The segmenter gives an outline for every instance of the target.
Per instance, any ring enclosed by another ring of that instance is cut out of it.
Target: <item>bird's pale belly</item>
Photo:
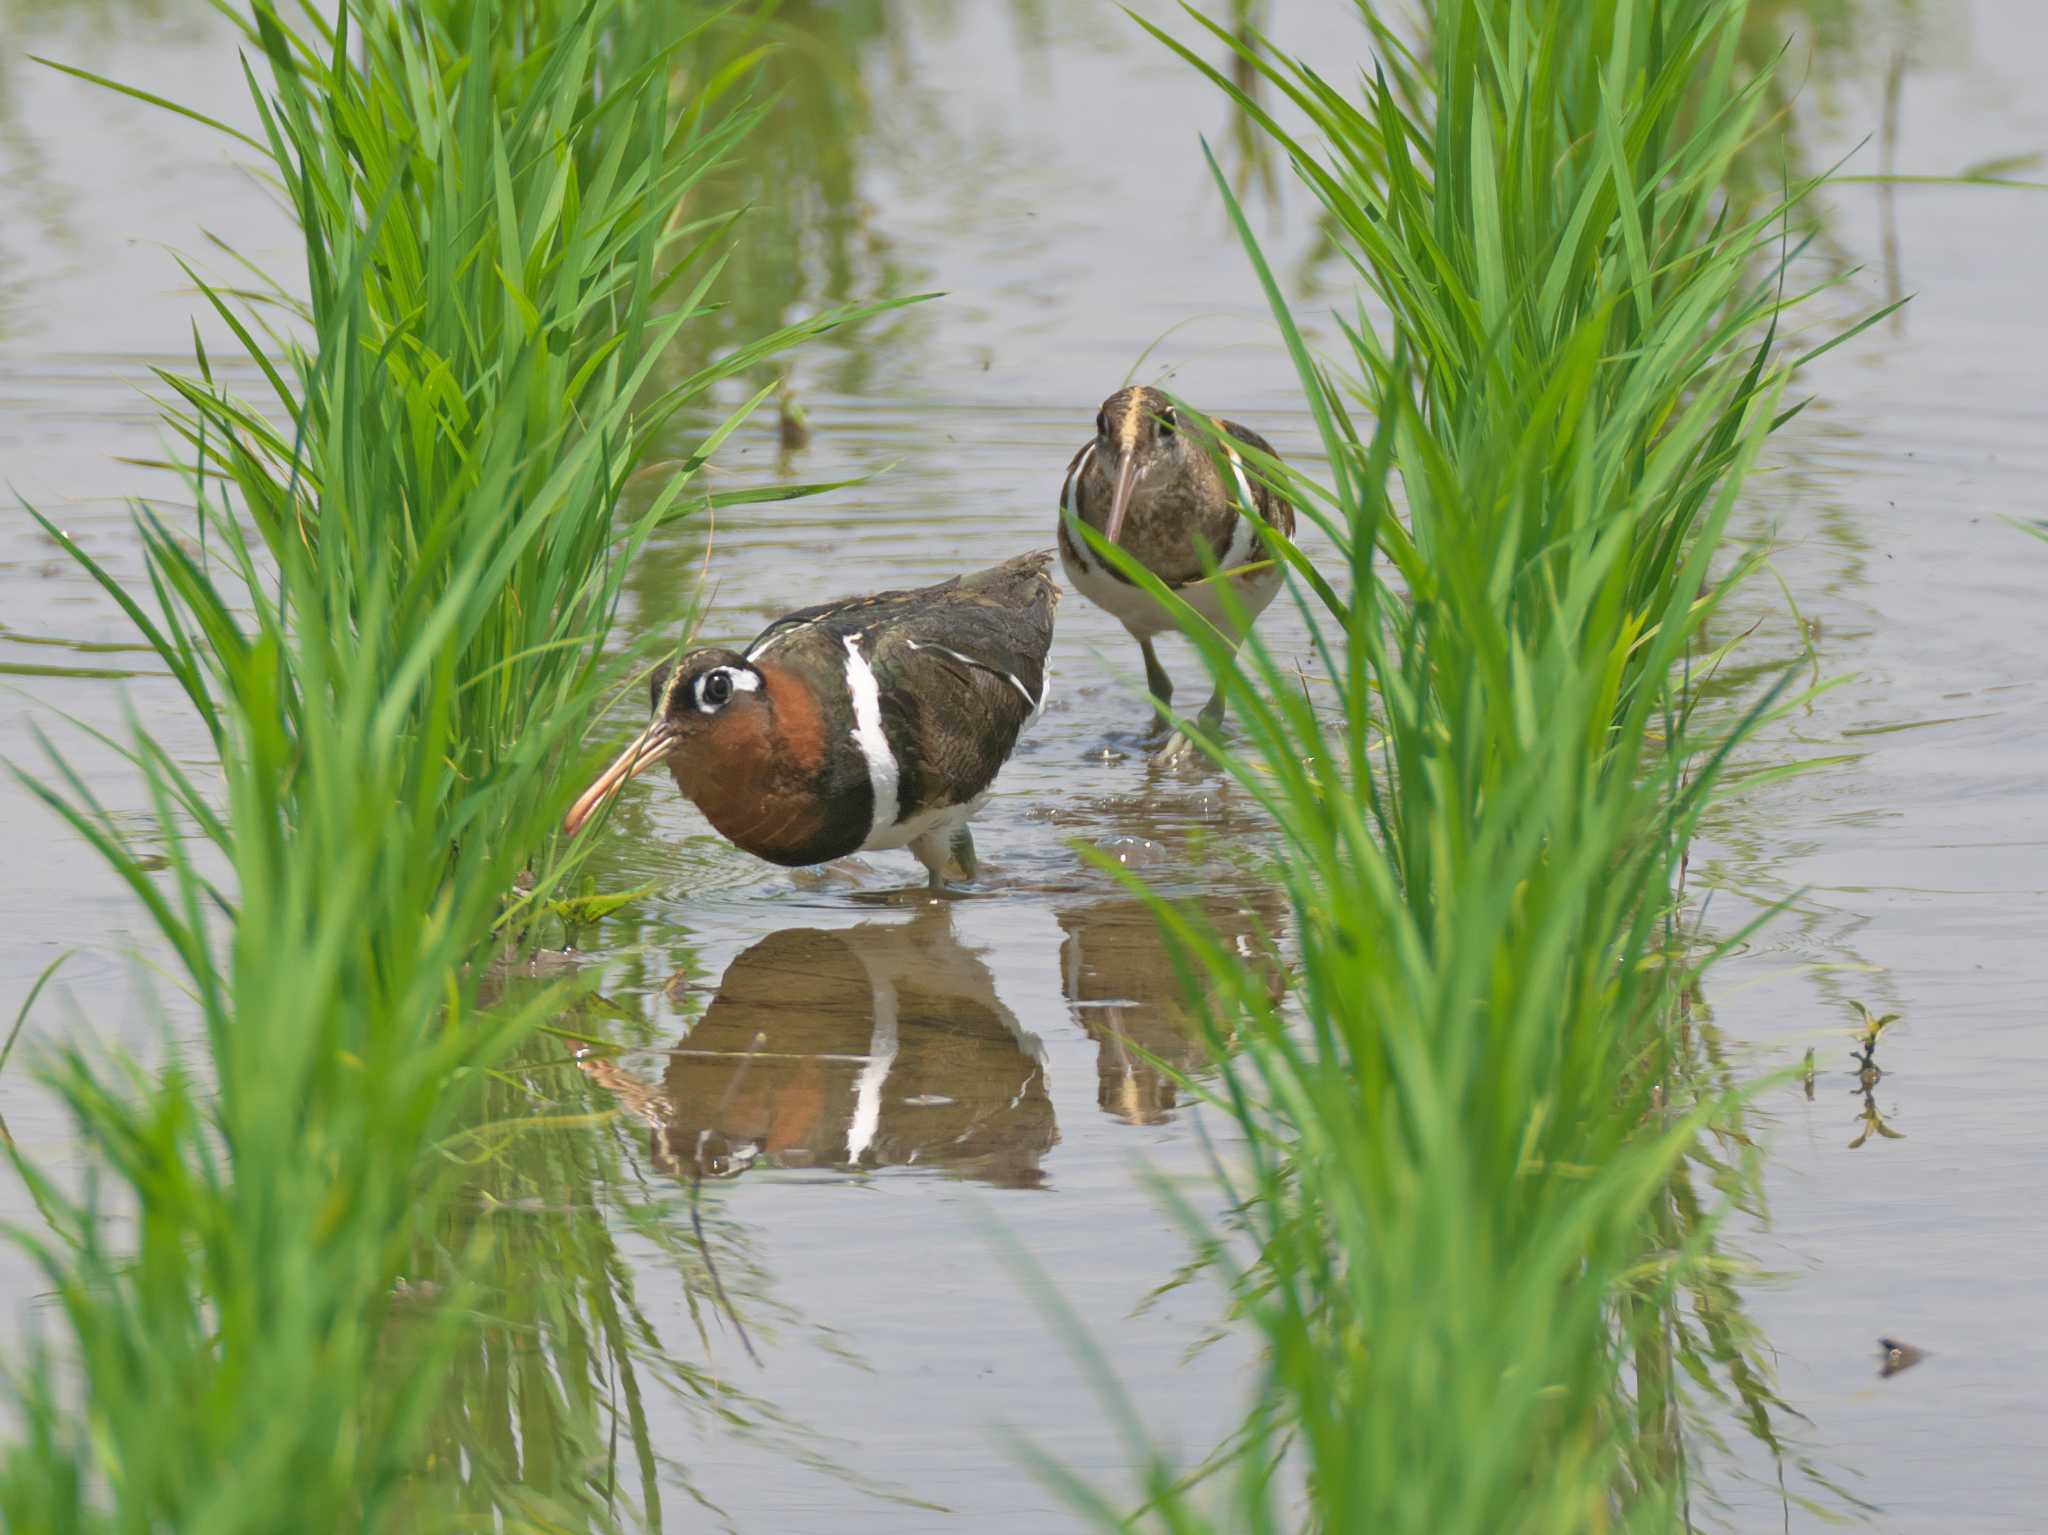
[[[1102,567],[1074,555],[1064,537],[1060,540],[1063,569],[1076,590],[1119,620],[1136,638],[1145,639],[1179,627],[1163,606],[1142,589],[1119,579]],[[1230,621],[1220,590],[1225,583],[1232,583],[1248,624],[1272,601],[1282,582],[1282,573],[1276,562],[1248,576],[1221,575],[1217,578],[1192,582],[1177,589],[1177,593],[1204,621],[1228,633],[1240,627]]]
[[[860,852],[905,848],[918,838],[937,833],[943,841],[968,822],[985,804],[989,795],[985,792],[965,803],[935,807],[914,814],[889,826],[877,828],[860,844]]]

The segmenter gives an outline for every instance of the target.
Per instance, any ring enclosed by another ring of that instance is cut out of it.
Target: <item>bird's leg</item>
[[[928,889],[937,892],[946,890],[950,871],[957,870],[961,879],[972,879],[978,868],[978,860],[971,833],[963,824],[949,835],[937,831],[917,838],[909,844],[909,849],[928,870]]]
[[[908,845],[909,849],[928,871],[928,889],[939,891],[945,889],[945,877],[950,855],[950,848],[945,840],[933,834],[926,834],[911,841]]]
[[[1214,739],[1219,733],[1226,714],[1227,704],[1223,682],[1219,679],[1208,701],[1194,723],[1204,735]],[[1156,768],[1170,768],[1177,765],[1196,749],[1193,738],[1183,731],[1178,730],[1151,756],[1150,763]]]
[[[972,880],[978,872],[978,857],[970,828],[963,824],[955,832],[951,840],[950,855],[953,863],[959,870],[963,879]]]
[[[1158,658],[1150,635],[1138,638],[1145,665],[1147,688],[1157,707],[1149,710],[1140,735],[1146,739],[1156,739],[1170,730],[1165,710],[1172,702],[1173,686]]]

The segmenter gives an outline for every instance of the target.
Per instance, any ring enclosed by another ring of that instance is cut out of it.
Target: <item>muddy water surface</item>
[[[984,876],[971,897],[936,905],[901,893],[920,873],[906,853],[792,877],[736,854],[661,782],[644,779],[622,799],[593,862],[604,889],[649,887],[642,900],[576,932],[541,967],[599,971],[598,992],[493,1090],[490,1140],[464,1219],[506,1231],[496,1346],[512,1359],[543,1329],[558,1341],[512,1422],[503,1357],[464,1360],[464,1413],[436,1426],[476,1482],[578,1480],[660,1498],[664,1524],[746,1530],[1041,1530],[1070,1526],[1013,1452],[1016,1435],[1113,1486],[1130,1457],[1019,1277],[1014,1245],[1055,1283],[1155,1428],[1189,1456],[1230,1427],[1246,1379],[1242,1349],[1197,1348],[1219,1313],[1198,1282],[1141,1305],[1187,1256],[1139,1173],[1176,1180],[1206,1200],[1206,1126],[1153,1059],[1193,1066],[1201,1052],[1147,918],[1076,847],[1096,847],[1198,903],[1254,960],[1286,945],[1287,914],[1260,873],[1252,807],[1212,779],[1150,775],[1130,742],[1137,653],[1111,621],[1074,596],[1061,607],[1052,701],[976,825]],[[2048,555],[2004,519],[2043,517],[2048,336],[2034,290],[2048,197],[1947,189],[1832,199],[1830,235],[1886,282],[1919,292],[1904,324],[1831,356],[1809,382],[1822,396],[1760,486],[1751,526],[1777,543],[1799,618],[1754,592],[1757,661],[1854,678],[1784,722],[1759,759],[1851,759],[1725,811],[1696,865],[1710,930],[1790,896],[1792,908],[1722,975],[1714,1022],[1747,1062],[1796,1062],[1810,1044],[1820,1071],[1810,1100],[1796,1086],[1765,1100],[1773,1223],[1742,1240],[1783,1279],[1748,1293],[1781,1359],[1786,1488],[1841,1510],[1802,1461],[1875,1508],[1879,1528],[2033,1528],[2048,1355],[2035,1319],[2047,1283],[2039,1173],[2047,842],[2041,594]],[[859,489],[678,530],[635,573],[626,618],[631,632],[678,633],[707,571],[702,635],[743,640],[781,610],[843,592],[940,578],[1050,541],[1051,507],[1098,399],[1170,366],[1172,387],[1266,431],[1284,454],[1308,450],[1306,425],[1199,160],[1200,133],[1243,176],[1278,266],[1300,288],[1338,279],[1314,261],[1312,220],[1280,184],[1276,201],[1210,91],[1108,7],[1084,4],[784,8],[803,45],[799,106],[773,120],[736,190],[764,204],[735,327],[844,297],[943,289],[945,297],[805,354],[794,365],[809,446],[786,450],[765,419],[735,439],[717,472],[734,481],[873,479]],[[205,228],[288,271],[292,243],[261,192],[204,136],[36,69],[24,50],[80,60],[228,112],[238,92],[231,45],[200,5],[0,11],[0,470],[118,570],[134,571],[121,501],[146,473],[116,461],[158,446],[137,388],[187,350],[188,298],[160,244],[197,250]],[[1825,44],[1796,107],[1815,155],[1875,130],[1895,49],[1904,68],[1893,152],[1901,170],[1949,171],[2048,143],[2048,113],[2023,61],[2048,56],[2048,32],[2022,0],[1944,9],[1939,28],[1889,5],[1769,8]],[[120,812],[141,804],[120,760],[65,727],[58,710],[114,730],[129,710],[186,761],[206,744],[115,613],[26,527],[0,541],[0,755],[31,761],[40,725]],[[12,877],[0,888],[0,1018],[57,953],[65,976],[31,1032],[107,1039],[153,1054],[176,998],[148,1002],[130,903],[15,787],[0,789]],[[1816,1517],[1779,1497],[1780,1465],[1751,1442],[1728,1461],[1702,1449],[1701,1481],[1731,1502],[1728,1523],[1806,1526]],[[1276,29],[1343,74],[1359,35],[1337,4],[1282,6]],[[1903,1014],[1869,1103],[1845,1070],[1851,1000]],[[64,1135],[24,1077],[0,1081],[12,1133],[60,1160]],[[1933,1356],[1880,1381],[1880,1334]],[[34,1314],[33,1282],[0,1254],[10,1311]],[[1283,605],[1263,630],[1285,654],[1301,634]],[[1185,652],[1169,656],[1191,700],[1202,683]]]

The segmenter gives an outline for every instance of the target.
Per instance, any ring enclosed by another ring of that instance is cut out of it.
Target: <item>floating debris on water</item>
[[[1880,1378],[1888,1378],[1912,1367],[1928,1357],[1926,1351],[1896,1339],[1882,1338],[1878,1341],[1880,1345]]]

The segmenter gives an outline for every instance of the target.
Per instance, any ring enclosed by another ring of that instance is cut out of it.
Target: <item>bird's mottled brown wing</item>
[[[1262,481],[1256,465],[1247,460],[1244,467],[1255,498],[1255,508],[1268,523],[1285,536],[1292,537],[1295,528],[1296,514],[1292,504]],[[1217,424],[1229,436],[1259,454],[1277,460],[1279,455],[1262,435],[1239,423],[1220,418]]]
[[[926,809],[967,802],[987,788],[1013,749],[1021,730],[1043,704],[1057,590],[1049,574],[1050,550],[1016,559],[959,580],[872,630],[864,641],[880,687],[882,722],[899,765],[899,800],[905,817]]]
[[[1059,590],[1051,577],[1052,550],[1040,550],[959,579],[936,600],[905,620],[905,632],[919,637],[924,634],[972,658],[980,666],[1008,677],[1031,699],[1033,709],[1042,701],[1046,658],[1049,651]]]

